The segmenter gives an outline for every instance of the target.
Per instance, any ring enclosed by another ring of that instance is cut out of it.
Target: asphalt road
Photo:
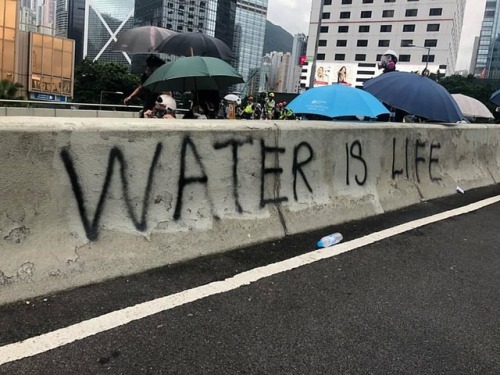
[[[500,203],[473,212],[450,218],[403,233],[340,255],[268,277],[246,286],[192,302],[34,356],[0,366],[0,374],[471,374],[500,374]],[[347,241],[412,220],[455,208],[500,193],[500,187],[491,187],[421,204],[396,212],[344,225],[189,262],[29,301],[0,307],[0,346],[10,344],[122,308],[230,277],[242,272],[313,250],[315,242],[326,233],[339,230]]]

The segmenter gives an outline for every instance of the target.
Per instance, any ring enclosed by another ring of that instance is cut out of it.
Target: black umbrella
[[[121,51],[131,53],[147,53],[153,51],[157,45],[170,36],[177,34],[174,31],[154,26],[141,26],[126,31],[120,36],[113,47],[113,51]]]
[[[372,94],[380,100],[388,105],[426,119],[430,121],[449,122],[457,122],[465,119],[458,105],[451,95],[443,86],[428,78],[415,73],[403,72],[394,71],[394,72],[385,73],[364,83],[364,89]]]
[[[189,32],[187,33],[181,33],[173,35],[162,41],[156,48],[157,52],[181,56],[198,56],[215,57],[227,61],[234,59],[234,55],[230,48],[221,40],[200,32]]]
[[[497,105],[500,105],[500,90],[497,90],[491,95],[490,100],[493,103]]]

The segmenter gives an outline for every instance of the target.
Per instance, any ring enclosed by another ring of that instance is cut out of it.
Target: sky
[[[307,35],[310,15],[311,5],[312,0],[268,0],[268,20],[273,23],[280,26],[284,29],[292,34],[303,33]],[[486,0],[467,0],[458,58],[456,70],[469,69],[474,38],[479,35]]]

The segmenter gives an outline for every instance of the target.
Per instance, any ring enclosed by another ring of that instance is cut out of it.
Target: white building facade
[[[466,0],[312,0],[307,51],[308,63],[303,68],[301,76],[301,87],[308,87],[312,85],[311,72],[322,66],[324,71],[329,70],[327,83],[336,83],[337,73],[344,65],[347,70],[347,80],[351,85],[360,87],[368,79],[381,73],[377,65],[382,55],[388,50],[394,50],[399,56],[397,69],[401,71],[415,71],[420,72],[427,67],[431,73],[452,74],[455,70],[462,27]]]

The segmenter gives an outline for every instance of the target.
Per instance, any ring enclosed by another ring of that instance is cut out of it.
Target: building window
[[[349,26],[339,26],[338,29],[338,33],[348,33],[349,31]]]
[[[427,27],[427,31],[430,32],[436,32],[440,30],[440,24],[428,24]]]
[[[381,25],[380,28],[380,32],[391,32],[392,30],[392,25]]]
[[[431,8],[429,12],[429,16],[441,16],[442,14],[442,8]]]
[[[366,61],[366,54],[355,54],[355,61]]]
[[[368,40],[357,40],[357,47],[367,47],[368,45]]]
[[[393,3],[396,1],[394,0],[384,0],[385,3]]]
[[[378,43],[378,47],[389,47],[390,45],[390,40],[379,40]]]
[[[335,54],[335,57],[334,57],[336,61],[344,61],[345,59],[345,54]]]
[[[336,45],[338,47],[346,47],[347,45],[347,40],[337,40]]]
[[[368,25],[360,25],[359,28],[359,32],[361,33],[365,33],[370,31],[370,26]]]
[[[330,12],[323,12],[322,15],[322,19],[330,19]]]
[[[422,62],[434,62],[435,56],[436,55],[428,55],[426,54],[422,56]]]
[[[327,45],[327,40],[319,40],[318,42],[318,46],[321,47],[326,47]]]
[[[342,4],[352,4],[352,0],[342,0]]]
[[[400,54],[399,56],[399,60],[397,61],[404,62],[410,62],[411,56],[412,55],[406,54]]]
[[[329,31],[329,26],[321,26],[320,28],[320,32],[323,33],[328,33]]]
[[[401,42],[400,46],[403,47],[409,47],[410,44],[413,44],[413,40],[411,39],[402,39]]]
[[[415,25],[413,24],[409,24],[411,25],[403,25],[403,32],[414,32],[415,30]]]
[[[427,47],[437,47],[437,39],[426,39],[424,42],[424,46]]]
[[[321,53],[318,53],[316,56],[316,60],[317,60],[320,61],[318,60],[324,61],[325,59],[325,54]]]
[[[394,10],[383,10],[382,15],[383,18],[389,18],[394,17]]]
[[[405,12],[405,16],[408,17],[413,17],[417,16],[418,12],[418,10],[416,9],[407,9]]]
[[[382,57],[382,54],[377,54],[376,57],[376,61],[380,61]]]
[[[323,5],[331,5],[332,4],[332,0],[324,0],[323,3]]]
[[[347,12],[340,12],[340,19],[349,19],[350,17],[350,12],[346,11]]]
[[[371,18],[372,12],[370,11],[361,11],[360,19],[361,18]]]
[[[373,0],[363,0],[362,3],[365,4],[369,3],[373,3]]]

